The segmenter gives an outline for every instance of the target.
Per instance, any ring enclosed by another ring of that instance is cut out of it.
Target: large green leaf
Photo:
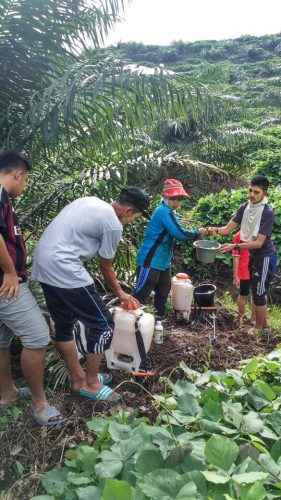
[[[184,394],[181,394],[178,400],[178,406],[180,410],[188,414],[189,415],[195,416],[199,413],[200,409],[200,406],[195,396],[191,394],[187,393],[182,393]]]
[[[150,498],[156,500],[171,500],[175,498],[177,492],[177,488],[176,481],[180,477],[175,471],[167,469],[168,470],[158,469],[148,474],[141,479],[138,483],[141,490]]]
[[[98,455],[98,451],[92,447],[87,445],[83,445],[78,448],[77,452],[76,463],[78,468],[83,471],[88,472],[93,474],[94,472],[94,467],[96,463]]]
[[[203,407],[203,409],[202,416],[207,419],[214,421],[218,421],[217,422],[221,420],[223,416],[222,408],[222,404],[219,402],[214,401],[210,399],[210,400],[205,403]]]
[[[197,492],[197,488],[195,483],[194,482],[190,482],[186,484],[185,484],[176,495],[175,499],[178,500],[185,500],[187,499],[192,500],[196,500],[196,498],[198,498],[196,494]]]
[[[263,472],[247,472],[239,474],[234,474],[232,477],[233,480],[239,484],[244,484],[253,483],[256,481],[260,481],[266,479],[268,476],[268,474]]]
[[[277,464],[274,460],[269,454],[265,453],[260,455],[258,460],[261,465],[263,468],[263,470],[265,470],[272,474],[275,478],[277,478],[281,479],[281,469],[280,464]]]
[[[240,488],[240,494],[241,500],[262,500],[267,497],[266,496],[266,491],[264,487],[258,482],[255,482],[254,484],[242,486]]]
[[[272,458],[277,462],[279,458],[281,455],[281,438],[279,438],[273,445],[270,453]]]
[[[263,423],[259,417],[259,415],[255,412],[250,411],[250,412],[243,416],[241,423],[240,430],[242,432],[253,434],[259,433],[263,428]]]
[[[45,474],[42,479],[42,483],[47,492],[58,496],[59,495],[63,495],[64,492],[67,486],[67,478],[68,472],[69,472],[67,468],[62,468],[60,469],[53,469]]]
[[[90,477],[88,477],[82,473],[80,474],[73,472],[69,472],[67,475],[67,482],[72,483],[70,484],[79,485],[77,486],[89,484],[93,481],[92,480]]]
[[[75,492],[79,500],[100,500],[101,496],[101,492],[100,491],[96,486],[90,485],[89,486],[76,488]]]
[[[135,466],[136,471],[144,475],[156,469],[160,469],[163,467],[164,461],[163,457],[160,451],[158,450],[142,450],[138,456]]]
[[[276,433],[280,436],[281,436],[281,413],[278,411],[276,411],[271,413],[266,417],[266,421]]]
[[[103,478],[113,478],[119,474],[122,470],[123,466],[123,461],[118,453],[116,454],[108,450],[106,450],[100,454],[101,459],[102,457],[102,462],[98,463],[95,467],[95,471],[97,476]]]
[[[107,479],[102,495],[102,500],[131,500],[132,498],[133,493],[133,489],[127,482],[123,481],[113,480]]]
[[[226,437],[218,435],[213,435],[207,442],[205,448],[205,456],[209,463],[223,470],[228,471],[237,458],[239,454],[239,448],[236,443],[232,440]]]
[[[129,425],[123,425],[116,422],[110,422],[109,425],[109,432],[113,440],[117,442],[125,440],[130,438],[131,437],[132,429]]]
[[[218,473],[210,471],[202,471],[202,473],[207,481],[217,484],[225,484],[230,481],[230,477],[221,473]]]
[[[195,385],[185,380],[178,380],[175,385],[174,388],[175,393],[179,396],[186,393],[186,394],[190,394],[196,397],[200,395],[200,391],[199,390]]]
[[[258,410],[259,410],[270,404],[276,397],[275,393],[272,390],[269,385],[262,381],[259,380],[254,382],[248,393],[248,399],[249,403],[253,406]]]

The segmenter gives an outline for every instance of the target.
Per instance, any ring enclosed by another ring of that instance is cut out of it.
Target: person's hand
[[[203,236],[204,237],[208,231],[206,230],[208,229],[203,228],[199,228],[200,236],[201,238]]]
[[[238,279],[237,277],[233,279],[233,286],[238,289],[240,288],[240,279]]]
[[[208,227],[208,233],[213,236],[218,234],[218,227]]]
[[[140,307],[140,304],[138,300],[132,296],[124,292],[122,292],[119,296],[120,301],[122,302],[125,309],[131,310],[136,309]]]
[[[219,251],[219,253],[224,253],[234,250],[234,249],[236,245],[234,244],[230,244],[227,243],[223,244]]]
[[[17,299],[19,292],[19,283],[22,279],[18,277],[16,273],[4,273],[2,286],[0,288],[0,298],[2,298],[6,296],[6,302],[9,302],[12,297],[15,301]]]

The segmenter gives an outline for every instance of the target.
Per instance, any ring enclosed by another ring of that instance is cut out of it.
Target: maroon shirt
[[[26,265],[27,257],[24,240],[19,226],[18,219],[13,208],[8,194],[4,187],[0,185],[0,232],[5,242],[9,254],[13,262],[17,275],[22,279],[21,283],[27,281],[27,276]],[[3,281],[3,271],[0,267],[0,286]]]

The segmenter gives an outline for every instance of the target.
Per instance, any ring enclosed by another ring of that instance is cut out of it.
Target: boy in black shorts
[[[228,235],[240,224],[241,244],[224,244],[219,252],[223,253],[234,250],[249,250],[250,254],[249,265],[250,278],[253,301],[255,308],[256,322],[254,331],[260,333],[268,333],[267,310],[267,296],[270,285],[275,275],[277,257],[275,248],[271,238],[275,219],[274,213],[271,207],[267,204],[267,200],[266,196],[269,185],[269,180],[266,176],[257,175],[251,179],[249,190],[249,201],[241,205],[235,214],[225,227],[211,227],[208,231],[212,234]]]

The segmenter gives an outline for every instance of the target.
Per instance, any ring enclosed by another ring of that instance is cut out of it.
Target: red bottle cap
[[[138,300],[136,299],[134,299],[130,301],[129,300],[123,301],[120,306],[122,309],[130,311],[135,310],[140,308],[140,304]]]
[[[177,279],[180,280],[184,280],[189,279],[189,276],[187,274],[183,273],[177,273],[176,276]]]

